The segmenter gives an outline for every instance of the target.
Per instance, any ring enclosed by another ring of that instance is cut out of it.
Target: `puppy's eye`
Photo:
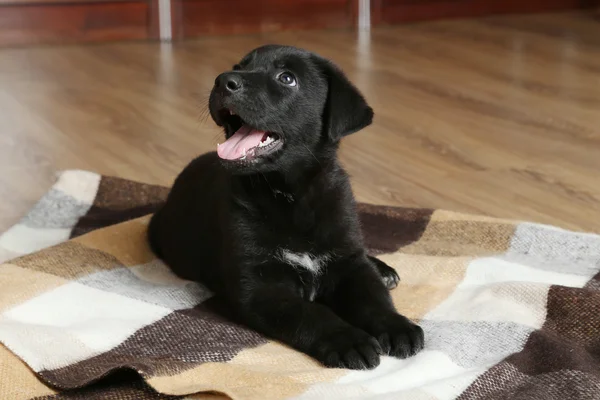
[[[277,77],[278,80],[282,83],[292,87],[297,85],[297,82],[295,76],[289,72],[281,72]]]

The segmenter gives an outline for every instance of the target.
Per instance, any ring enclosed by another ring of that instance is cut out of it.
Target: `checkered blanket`
[[[353,398],[425,400],[476,399],[600,399],[600,237],[539,225],[472,216],[437,210],[408,209],[360,205],[360,213],[369,249],[400,272],[402,282],[392,293],[397,309],[420,323],[426,332],[426,348],[414,358],[403,360],[385,357],[378,368],[371,371],[327,370],[308,357],[229,321],[217,298],[201,285],[176,278],[149,250],[145,238],[148,215],[164,200],[168,189],[80,171],[67,171],[23,220],[0,237],[0,311],[0,399],[155,399],[231,397],[237,399],[340,399]]]

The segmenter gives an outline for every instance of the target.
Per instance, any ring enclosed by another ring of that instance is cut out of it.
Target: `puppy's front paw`
[[[314,356],[326,366],[336,368],[361,369],[371,369],[376,367],[380,362],[380,354],[382,354],[382,350],[377,340],[360,329],[349,327],[332,334],[328,335],[321,339],[315,346]]]
[[[377,339],[382,349],[384,354],[400,358],[406,358],[414,355],[424,348],[424,333],[421,327],[415,324],[402,315],[396,314],[373,317],[375,318],[366,330]]]

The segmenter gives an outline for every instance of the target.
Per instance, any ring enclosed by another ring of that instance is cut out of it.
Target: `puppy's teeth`
[[[270,136],[268,136],[265,140],[259,143],[258,147],[261,148],[271,144],[277,140]]]
[[[245,158],[246,154],[246,148],[243,148],[243,155]]]

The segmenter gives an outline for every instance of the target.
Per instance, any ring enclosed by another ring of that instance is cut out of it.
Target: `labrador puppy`
[[[217,76],[209,100],[209,109],[215,123],[224,128],[225,140],[214,152],[202,155],[191,162],[177,178],[165,204],[153,217],[149,226],[149,239],[152,249],[178,276],[203,283],[226,301],[235,318],[253,329],[309,355],[327,366],[369,370],[378,365],[382,354],[402,358],[414,355],[424,346],[423,329],[396,312],[387,288],[395,287],[399,278],[393,269],[367,253],[348,176],[338,162],[337,151],[341,138],[371,125],[373,112],[359,92],[336,66],[320,56],[294,47],[269,45],[254,49],[229,71]]]

